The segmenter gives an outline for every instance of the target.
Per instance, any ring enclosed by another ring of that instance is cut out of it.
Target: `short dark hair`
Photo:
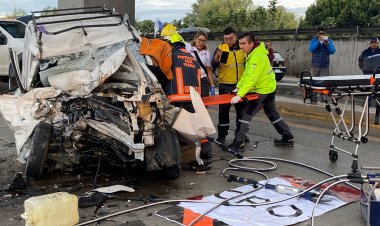
[[[224,35],[228,35],[232,33],[236,33],[236,32],[233,28],[229,27],[228,27],[224,29],[223,33]]]
[[[245,32],[247,33],[243,33],[239,38],[239,40],[245,38],[247,38],[249,42],[255,42],[255,37],[253,33],[251,32]]]
[[[317,31],[318,32],[322,31],[326,32],[325,28],[323,27],[319,27]]]

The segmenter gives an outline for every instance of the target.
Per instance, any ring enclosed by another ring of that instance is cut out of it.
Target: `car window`
[[[5,30],[11,35],[15,38],[24,38],[25,34],[25,27],[26,27],[23,23],[15,21],[0,21],[0,26]]]
[[[274,61],[284,61],[284,58],[277,52],[275,52],[274,55]]]

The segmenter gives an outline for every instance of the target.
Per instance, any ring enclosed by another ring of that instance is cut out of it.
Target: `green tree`
[[[49,6],[45,8],[41,11],[45,11],[56,10],[59,8],[55,7],[53,7]],[[56,12],[45,12],[41,13],[41,15],[55,15],[59,13]]]
[[[252,0],[197,0],[197,2],[192,5],[192,12],[190,13],[183,19],[186,25],[191,26],[202,26],[207,27],[214,31],[221,31],[224,27],[233,25],[237,30],[241,26],[235,22],[244,21],[247,11],[253,8]]]
[[[12,19],[16,18],[20,16],[24,16],[28,14],[28,12],[26,10],[22,9],[15,8],[11,13],[7,14],[6,15],[7,18],[12,18]]]
[[[310,6],[309,6],[305,14],[305,18],[302,22],[302,27],[328,26],[336,26],[341,27],[370,25],[375,26],[380,25],[379,20],[380,8],[380,0],[318,0]]]
[[[141,21],[136,21],[136,26],[135,26],[137,30],[138,30],[143,34],[149,34],[154,33],[154,21],[150,20],[143,20]]]
[[[259,30],[280,29],[284,29],[295,28],[297,25],[297,21],[295,15],[286,11],[284,7],[277,6],[278,2],[277,0],[271,0],[267,9],[263,7],[254,7],[251,0],[198,0],[192,7],[192,12],[188,14],[183,19],[182,27],[191,26],[197,26],[206,27],[215,32],[222,31],[225,27],[230,26],[239,31]]]

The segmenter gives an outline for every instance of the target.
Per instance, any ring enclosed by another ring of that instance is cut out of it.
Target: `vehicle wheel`
[[[338,153],[336,151],[330,150],[329,154],[329,158],[331,162],[335,163],[338,159]]]
[[[157,128],[155,136],[155,150],[153,156],[159,166],[164,169],[172,166],[181,165],[181,152],[179,143],[176,131],[168,126],[165,126]]]
[[[33,134],[32,133],[32,138],[30,154],[27,161],[26,166],[26,176],[36,178],[38,178],[42,176],[43,171],[47,155],[49,144],[50,139],[52,131],[52,125],[44,122],[40,122],[36,127]]]
[[[165,178],[169,180],[173,180],[178,178],[179,177],[181,173],[181,169],[180,165],[176,164],[178,165],[174,165],[163,169],[165,174]]]

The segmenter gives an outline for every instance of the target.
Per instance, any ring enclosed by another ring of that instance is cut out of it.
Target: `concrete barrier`
[[[336,49],[336,53],[330,56],[330,71],[331,75],[346,75],[363,74],[358,66],[357,60],[363,50],[368,48],[368,38],[360,38],[352,37],[350,38],[344,37],[333,39]],[[276,40],[272,41],[274,50],[280,53],[280,54],[285,60],[288,76],[297,77],[300,75],[301,71],[310,69],[311,53],[308,51],[310,40],[296,40],[292,39],[290,40]],[[212,54],[217,46],[222,42],[220,41],[209,41],[208,46],[211,53]]]

